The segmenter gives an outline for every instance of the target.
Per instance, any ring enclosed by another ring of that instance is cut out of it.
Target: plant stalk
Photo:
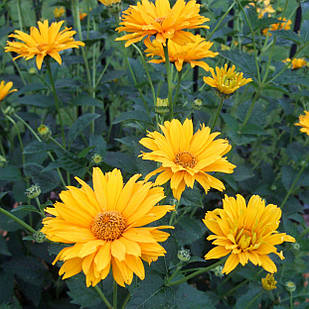
[[[99,288],[98,283],[94,288],[102,300],[106,305],[108,309],[113,309],[113,307],[107,299],[104,294],[100,287]]]

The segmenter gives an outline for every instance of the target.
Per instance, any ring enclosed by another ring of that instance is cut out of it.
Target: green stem
[[[233,2],[231,6],[228,9],[222,16],[218,22],[217,23],[213,30],[207,35],[206,40],[210,40],[212,36],[217,30],[221,24],[224,20],[226,16],[227,16],[234,6],[235,6],[236,2]]]
[[[307,293],[303,293],[293,296],[293,300],[294,299],[301,297],[308,297],[308,291]],[[290,297],[286,298],[285,298],[281,300],[281,304],[291,299],[290,298]]]
[[[288,293],[290,294],[289,297],[289,305],[290,303],[289,308],[292,309],[294,308],[293,299],[293,293],[292,292]]]
[[[244,121],[240,127],[240,129],[244,128],[250,118],[254,108],[256,102],[260,95],[259,89],[255,94],[255,95],[247,112],[245,117]]]
[[[21,0],[17,0],[17,8],[18,18],[20,30],[23,31],[23,23],[21,11],[22,11],[21,8]]]
[[[169,225],[173,225],[176,217],[177,215],[177,210],[179,205],[179,201],[177,200],[175,207],[175,211],[172,212],[169,222]]]
[[[130,293],[128,293],[123,303],[121,308],[124,309],[125,309],[128,302],[129,301],[131,296]]]
[[[60,105],[61,103],[57,94],[53,77],[51,70],[50,62],[48,57],[47,56],[46,61],[47,71],[48,73],[51,85],[52,91],[54,98],[57,112],[59,116],[59,118],[61,129],[62,141],[64,145],[65,148],[66,146],[64,131],[64,126],[62,116],[60,109]]]
[[[176,106],[178,98],[180,86],[183,75],[183,71],[181,70],[182,71],[178,71],[177,78],[177,83],[175,92],[174,101],[175,106]]]
[[[209,271],[222,264],[224,262],[221,260],[211,265],[200,270],[198,270],[189,275],[184,278],[166,284],[166,286],[172,286],[180,284],[185,282],[190,279],[194,278],[194,277]],[[169,281],[168,279],[167,283]]]
[[[105,73],[110,63],[110,59],[108,59],[105,66],[103,70],[99,76],[95,84],[95,89],[97,88]]]
[[[117,288],[118,286],[115,280],[114,279],[113,286],[113,309],[117,309]]]
[[[290,188],[281,204],[280,208],[283,209],[288,199],[293,192],[298,181],[303,172],[307,166],[309,161],[309,156],[308,156],[298,173],[295,178]]]
[[[104,294],[100,287],[97,284],[94,288],[100,297],[106,305],[108,309],[113,309],[113,307],[107,299]]]
[[[267,79],[269,72],[270,65],[273,54],[274,48],[276,42],[276,38],[274,38],[272,47],[269,53],[268,60],[264,76],[262,82],[262,88],[264,84]]]
[[[172,98],[172,87],[173,87],[172,83],[172,79],[170,63],[169,59],[168,48],[168,39],[165,46],[163,46],[165,59],[165,64],[167,76],[168,88],[168,99],[170,110],[170,119],[173,119],[174,113],[174,108]]]
[[[69,152],[64,148],[65,147],[61,144],[55,139],[51,136],[50,135],[49,139],[60,148],[65,152]]]
[[[35,233],[36,231],[29,225],[22,220],[17,217],[8,211],[4,209],[1,206],[0,208],[0,213],[1,213],[7,216],[22,226],[31,233]]]
[[[213,121],[211,126],[211,130],[212,132],[214,128],[218,118],[223,106],[224,100],[224,96],[222,95],[220,95],[220,102],[218,107]]]

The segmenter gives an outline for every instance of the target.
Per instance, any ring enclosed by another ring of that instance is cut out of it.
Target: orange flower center
[[[193,156],[190,152],[186,152],[180,152],[176,154],[175,158],[174,163],[178,164],[184,167],[185,168],[189,167],[192,168],[197,164],[197,161],[194,155]]]
[[[162,25],[162,24],[166,18],[167,17],[159,17],[155,19],[155,23],[156,22]]]
[[[260,245],[260,243],[256,243],[257,237],[256,233],[245,228],[241,228],[238,232],[236,238],[236,242],[238,245],[240,249],[244,250],[250,247],[251,246],[253,246],[252,249],[257,249]]]
[[[119,238],[127,227],[127,223],[125,218],[117,211],[105,211],[107,212],[100,213],[96,216],[90,227],[91,232],[99,239],[108,241],[112,241]]]

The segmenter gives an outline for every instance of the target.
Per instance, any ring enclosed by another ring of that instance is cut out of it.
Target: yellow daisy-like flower
[[[290,30],[291,28],[292,21],[290,20],[286,20],[286,18],[279,17],[278,20],[283,22],[279,23],[271,24],[269,28],[266,28],[262,30],[263,35],[267,35],[271,36],[273,34],[269,33],[269,31],[284,30]]]
[[[9,94],[13,92],[15,92],[18,90],[16,89],[10,89],[13,87],[13,83],[11,82],[4,83],[6,82],[2,80],[0,84],[0,101],[1,101]]]
[[[42,231],[49,240],[74,245],[61,250],[53,262],[54,265],[58,260],[65,261],[59,271],[59,275],[63,275],[62,279],[68,278],[82,271],[86,275],[86,286],[94,286],[108,275],[111,268],[116,282],[120,285],[131,284],[134,272],[142,281],[145,276],[144,266],[142,260],[150,263],[157,260],[159,256],[163,256],[167,252],[158,243],[166,240],[170,235],[159,229],[174,228],[170,226],[144,227],[148,224],[160,219],[169,211],[174,210],[173,206],[168,205],[154,206],[165,197],[162,187],[154,187],[152,182],[137,181],[141,175],[137,174],[130,178],[128,182],[124,185],[121,173],[117,168],[105,174],[98,168],[93,168],[93,189],[83,181],[76,177],[77,181],[81,184],[81,189],[68,185],[67,190],[60,193],[61,202],[56,202],[53,208],[50,207],[44,210],[55,217],[44,218]]]
[[[220,139],[214,140],[220,133],[218,132],[210,133],[210,129],[203,124],[199,130],[195,133],[193,131],[193,125],[192,120],[186,119],[183,124],[175,118],[171,121],[165,121],[164,125],[160,125],[163,134],[156,131],[152,132],[148,132],[147,137],[140,140],[140,144],[152,151],[147,153],[143,152],[140,156],[145,160],[151,160],[162,164],[160,167],[147,175],[146,180],[156,174],[160,173],[156,179],[155,184],[160,186],[170,180],[170,184],[174,197],[179,200],[186,186],[193,188],[195,180],[201,184],[206,193],[211,187],[223,192],[225,188],[224,184],[209,173],[213,172],[232,173],[236,166],[227,161],[227,159],[223,156],[231,150],[231,146],[226,139]]]
[[[65,13],[65,8],[63,7],[57,7],[55,8],[53,14],[54,12],[54,16],[57,20],[58,19],[64,15]]]
[[[190,0],[186,4],[184,0],[177,0],[172,9],[168,0],[156,0],[155,4],[147,0],[142,0],[142,2],[138,2],[136,6],[131,5],[127,10],[123,12],[122,21],[116,31],[120,32],[125,31],[130,33],[116,39],[117,41],[122,40],[126,40],[125,48],[134,43],[140,41],[145,37],[155,35],[157,40],[164,45],[167,39],[173,39],[173,41],[181,45],[185,44],[193,40],[193,34],[182,30],[187,29],[204,28],[208,29],[209,27],[202,24],[210,20],[204,17],[199,14],[200,6],[195,0]]]
[[[297,126],[301,126],[300,131],[307,134],[308,136],[309,134],[309,111],[305,111],[307,110],[304,111],[305,115],[300,115],[299,118],[299,122],[294,124]]]
[[[223,209],[217,209],[207,212],[203,221],[209,230],[215,234],[207,237],[207,240],[214,240],[213,243],[216,247],[212,249],[205,255],[205,259],[217,259],[230,254],[226,261],[222,272],[227,274],[234,270],[239,263],[243,266],[250,261],[255,265],[263,267],[267,272],[272,273],[277,272],[277,267],[268,255],[275,252],[281,259],[285,259],[282,252],[278,252],[275,246],[284,242],[295,242],[295,239],[285,233],[278,233],[277,229],[279,225],[281,216],[281,209],[275,205],[271,204],[265,205],[265,201],[257,195],[253,195],[250,199],[247,206],[245,200],[239,193],[236,198],[225,196],[223,200]]]
[[[184,45],[180,45],[171,40],[168,41],[168,47],[169,61],[174,63],[178,71],[181,71],[184,62],[190,63],[191,67],[199,66],[203,68],[204,70],[209,71],[209,65],[203,61],[198,61],[204,58],[210,57],[212,58],[218,55],[218,52],[209,51],[213,44],[212,42],[207,41],[199,35],[195,35],[192,42],[190,42]],[[145,52],[148,57],[158,56],[162,58],[148,61],[150,62],[155,63],[160,63],[165,62],[165,58],[163,46],[161,43],[156,40],[150,41],[149,36],[144,42],[147,48]]]
[[[120,0],[99,0],[99,2],[100,2],[106,6],[110,6],[114,4],[119,3],[122,1]]]
[[[29,60],[36,56],[36,63],[38,68],[40,70],[45,56],[49,56],[56,60],[61,66],[62,62],[61,56],[59,54],[60,51],[73,48],[78,48],[85,45],[83,42],[74,40],[73,35],[75,35],[77,31],[70,31],[71,28],[66,28],[60,32],[60,29],[64,21],[56,22],[52,23],[49,28],[48,20],[44,20],[44,22],[38,22],[38,28],[34,27],[30,27],[30,34],[25,33],[15,29],[15,33],[8,36],[19,40],[23,42],[15,41],[7,41],[7,45],[5,48],[5,52],[14,52],[19,55],[13,60],[23,57],[25,60]]]
[[[294,58],[291,60],[290,58],[286,58],[286,59],[282,61],[285,63],[291,63],[292,67],[293,70],[298,69],[304,67],[308,66],[307,65],[307,61],[303,58]]]
[[[266,277],[261,279],[261,282],[264,289],[269,291],[277,288],[276,283],[277,285],[277,281],[275,279],[273,274],[267,274]]]
[[[270,2],[270,0],[255,0],[255,2],[248,3],[252,6],[255,6],[256,10],[258,14],[258,18],[261,19],[265,14],[269,16],[270,15],[274,13],[275,11],[271,5]]]
[[[204,82],[210,86],[216,88],[220,93],[227,94],[231,94],[235,92],[238,88],[247,84],[253,80],[250,78],[245,78],[243,77],[243,73],[239,72],[235,72],[235,67],[234,65],[230,68],[227,69],[227,64],[225,64],[224,67],[218,68],[220,67],[215,67],[216,73],[213,68],[209,68],[212,75],[212,77],[203,77]]]

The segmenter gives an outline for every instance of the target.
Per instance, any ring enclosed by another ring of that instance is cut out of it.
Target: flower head
[[[9,94],[13,92],[15,92],[18,90],[16,89],[10,89],[13,87],[13,83],[11,82],[4,83],[6,82],[2,80],[0,84],[0,101],[1,101]]]
[[[88,14],[86,13],[81,12],[79,15],[79,17],[80,21],[81,21],[86,18]]]
[[[15,33],[8,36],[20,40],[18,41],[7,41],[7,45],[5,48],[5,52],[14,52],[19,55],[13,60],[23,57],[25,60],[29,60],[36,56],[36,63],[38,68],[40,70],[45,56],[49,56],[56,60],[61,66],[62,62],[61,56],[59,54],[60,51],[73,48],[78,48],[85,45],[83,42],[74,40],[73,35],[75,35],[76,31],[71,31],[69,27],[59,31],[64,21],[56,22],[52,23],[49,28],[48,20],[44,20],[44,22],[38,22],[38,28],[34,27],[30,27],[30,34],[25,33],[15,29]]]
[[[285,63],[291,63],[292,67],[293,70],[298,69],[304,67],[308,66],[307,65],[307,61],[303,58],[294,58],[291,60],[290,58],[286,58],[286,59],[282,61]]]
[[[269,28],[266,28],[262,30],[263,35],[273,35],[268,31],[285,30],[290,30],[291,28],[292,21],[290,20],[286,20],[286,18],[279,17],[278,20],[282,22],[279,23],[271,24]]]
[[[121,26],[115,30],[119,32],[126,31],[128,34],[116,39],[117,40],[126,40],[126,47],[136,42],[141,41],[144,37],[155,36],[160,43],[165,44],[166,39],[171,39],[178,44],[182,45],[192,40],[193,34],[182,30],[184,29],[209,28],[209,27],[203,24],[210,20],[199,14],[200,6],[195,0],[190,0],[186,4],[184,0],[177,0],[172,9],[168,0],[156,0],[155,4],[147,0],[143,0],[135,5],[131,5],[127,10],[123,12]]]
[[[168,47],[169,61],[174,63],[178,71],[182,70],[183,63],[186,62],[190,63],[191,67],[199,66],[203,68],[204,70],[209,71],[209,67],[208,64],[200,60],[204,58],[214,57],[218,55],[218,52],[209,51],[213,44],[212,42],[207,41],[199,35],[192,36],[192,41],[184,45],[180,45],[172,40],[168,40]],[[162,59],[157,59],[151,60],[148,62],[156,63],[160,63],[165,62],[165,58],[163,46],[160,42],[156,40],[150,41],[149,36],[144,42],[147,48],[145,52],[148,57],[158,56]]]
[[[248,3],[252,6],[255,6],[258,14],[258,18],[261,19],[266,13],[266,15],[270,15],[274,13],[275,11],[271,5],[270,2],[270,0],[255,0],[255,2]]]
[[[156,132],[148,132],[147,137],[140,140],[140,144],[152,151],[147,153],[143,152],[141,155],[144,160],[151,160],[162,164],[160,167],[147,175],[146,180],[152,176],[160,173],[156,179],[155,184],[160,186],[170,180],[170,184],[174,197],[179,200],[186,186],[193,188],[195,180],[200,183],[206,192],[212,187],[220,191],[225,189],[224,184],[209,173],[212,172],[233,173],[234,165],[227,161],[224,155],[230,151],[231,147],[227,140],[223,139],[214,140],[220,133],[218,132],[210,133],[210,129],[203,124],[197,132],[193,134],[193,125],[192,120],[186,119],[183,124],[176,118],[171,121],[165,121],[164,125],[160,125],[163,134]]]
[[[299,122],[294,124],[297,126],[301,126],[300,131],[307,134],[308,136],[309,134],[309,111],[305,111],[307,110],[304,111],[305,115],[300,115],[299,118]]]
[[[220,93],[225,94],[230,94],[234,93],[237,89],[243,86],[252,81],[252,79],[250,78],[245,78],[243,77],[243,73],[239,72],[235,72],[235,67],[233,64],[232,68],[227,68],[227,64],[225,64],[224,67],[218,68],[220,67],[215,67],[216,73],[213,68],[209,68],[212,75],[212,77],[203,77],[204,82],[210,86],[216,88]]]
[[[122,1],[120,0],[99,0],[99,2],[100,2],[106,6],[110,6],[114,4],[119,3]]]
[[[277,281],[275,279],[273,274],[267,274],[266,277],[261,279],[261,282],[264,289],[269,291],[277,288],[276,283],[277,285]]]
[[[81,189],[68,185],[67,190],[60,193],[61,202],[56,202],[53,207],[49,207],[44,210],[53,216],[43,219],[43,226],[42,231],[49,240],[73,245],[65,248],[60,251],[53,263],[54,264],[59,260],[65,261],[58,273],[65,279],[83,271],[86,277],[86,286],[94,286],[106,277],[112,269],[114,279],[120,285],[131,284],[134,272],[140,279],[144,279],[145,272],[142,260],[150,263],[157,260],[159,256],[163,256],[167,252],[158,243],[166,240],[170,234],[159,230],[173,227],[169,226],[158,226],[144,227],[148,224],[160,219],[169,211],[173,210],[174,206],[166,205],[160,206],[156,204],[165,197],[162,187],[154,187],[151,182],[137,181],[141,175],[137,174],[130,178],[124,186],[121,172],[117,169],[105,174],[97,167],[93,170],[93,189],[76,176],[76,180],[81,184]]]
[[[65,13],[65,8],[63,7],[56,7],[54,10],[54,17],[57,19],[61,18]]]
[[[217,209],[207,212],[203,221],[209,230],[215,234],[207,237],[207,240],[214,240],[213,243],[216,247],[212,249],[205,255],[205,259],[217,259],[229,255],[224,265],[223,272],[227,274],[234,270],[239,263],[243,266],[250,261],[255,265],[263,267],[267,272],[272,273],[277,272],[277,267],[268,255],[273,252],[278,255],[280,259],[284,259],[282,251],[278,252],[275,246],[284,242],[295,242],[295,239],[285,233],[278,233],[277,229],[279,225],[281,216],[281,209],[272,204],[265,205],[265,201],[261,199],[258,195],[253,195],[250,199],[247,206],[245,200],[239,193],[236,198],[225,196],[223,200],[223,209]]]

